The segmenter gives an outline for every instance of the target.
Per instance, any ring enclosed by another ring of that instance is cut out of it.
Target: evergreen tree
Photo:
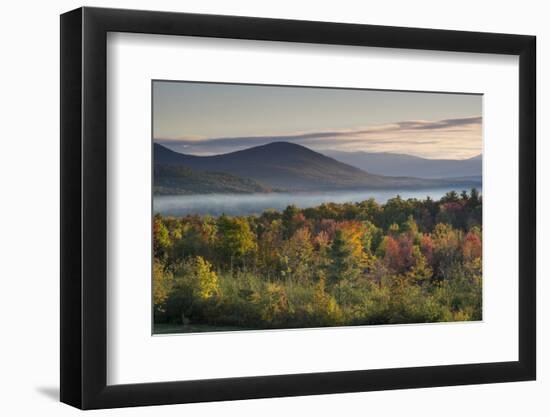
[[[333,286],[343,281],[352,281],[356,279],[360,272],[357,261],[353,255],[353,249],[345,239],[342,230],[337,230],[332,244],[330,247],[329,254],[330,263],[328,267],[328,282],[329,286]]]
[[[299,209],[294,205],[289,205],[283,212],[282,218],[283,232],[283,237],[288,240],[294,233],[296,229],[295,221],[295,217],[300,213]]]

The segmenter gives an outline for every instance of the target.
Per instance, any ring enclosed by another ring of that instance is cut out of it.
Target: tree
[[[449,224],[457,228],[462,228],[466,227],[466,217],[464,211],[464,207],[463,203],[459,202],[450,201],[441,205],[439,213],[437,217],[437,222],[442,223]]]
[[[354,221],[345,221],[339,223],[337,227],[342,231],[342,235],[344,239],[350,247],[353,255],[358,261],[362,261],[365,254],[364,248],[369,245],[368,229],[362,222]]]
[[[203,319],[206,311],[206,307],[222,295],[217,274],[212,269],[212,265],[199,255],[188,259],[182,264],[174,274],[171,291],[166,301],[166,314],[173,321],[184,324],[188,323],[190,319],[197,320]]]
[[[479,228],[474,227],[467,233],[464,239],[463,250],[463,255],[466,261],[471,261],[477,258],[481,258],[482,252],[481,233]]]
[[[172,288],[172,281],[173,277],[171,273],[165,271],[163,265],[157,258],[153,258],[153,300],[154,308],[158,311],[162,311],[164,303],[168,297]]]
[[[468,211],[468,226],[470,227],[476,225],[481,225],[482,219],[482,203],[480,194],[476,188],[472,188],[468,202],[466,204],[466,208]]]
[[[418,233],[418,226],[414,219],[413,215],[409,215],[406,221],[403,225],[402,227],[402,231],[408,234],[414,239]]]
[[[383,242],[383,254],[385,265],[395,271],[397,271],[401,268],[400,261],[400,249],[398,241],[394,237],[390,236],[386,236]]]
[[[420,284],[424,283],[431,278],[433,272],[421,250],[420,247],[415,245],[412,250],[412,257],[413,261],[409,271],[406,274],[407,278],[413,283],[417,283]]]
[[[155,258],[161,259],[166,256],[168,248],[171,246],[171,243],[168,230],[164,224],[161,217],[157,215],[154,219],[153,226],[153,253]]]
[[[275,327],[281,324],[284,319],[285,314],[289,309],[289,304],[285,289],[284,287],[276,283],[268,283],[260,301],[261,307],[261,318],[271,326],[269,327]]]
[[[218,241],[219,249],[223,256],[226,263],[230,264],[232,269],[234,261],[240,262],[245,267],[246,261],[245,257],[249,254],[255,251],[257,247],[254,233],[251,232],[250,226],[245,219],[238,217],[232,218],[225,216],[221,216],[218,221]]]
[[[389,226],[388,231],[388,233],[391,235],[395,236],[399,234],[400,229],[398,224],[397,223],[393,223]]]
[[[461,233],[457,230],[453,229],[451,225],[439,223],[436,226],[432,235],[434,245],[433,262],[435,275],[443,279],[451,279],[456,272],[456,267],[462,263]]]
[[[306,283],[311,274],[311,267],[313,255],[313,248],[310,230],[304,227],[297,230],[289,240],[283,242],[280,253],[282,264],[282,268],[283,276],[292,277],[299,281]]]
[[[479,192],[476,188],[472,188],[470,192],[469,205],[472,205],[470,206],[475,207],[481,204],[481,200]]]
[[[282,217],[283,233],[283,237],[288,240],[294,233],[297,228],[297,221],[296,216],[301,213],[298,208],[294,205],[289,205],[283,212]]]
[[[211,298],[219,293],[218,278],[216,273],[212,269],[212,265],[201,257],[197,256],[192,261],[189,270],[189,278],[191,282],[193,290],[198,298],[203,300]]]
[[[354,247],[347,242],[342,230],[337,230],[333,241],[329,251],[329,255],[330,263],[328,267],[327,282],[331,287],[344,281],[352,281],[356,279],[360,273],[359,260],[354,257]]]
[[[433,255],[434,245],[431,236],[428,234],[423,234],[420,241],[420,249],[422,254],[425,258],[428,263],[431,264],[433,259]]]
[[[387,267],[398,273],[404,272],[414,264],[413,253],[413,243],[412,239],[409,235],[404,233],[397,238],[390,236],[387,237],[384,256],[384,260]]]
[[[185,222],[172,232],[175,239],[173,247],[174,256],[186,258],[192,256],[202,256],[209,259],[214,256],[214,248],[217,232],[217,227],[216,223],[212,217],[208,216],[198,217],[200,216],[187,217]],[[175,237],[179,235],[179,240]]]
[[[373,197],[369,199],[364,201],[356,204],[360,211],[359,215],[361,220],[366,220],[370,222],[374,223],[376,218],[380,216],[382,210],[380,205],[376,201]]]
[[[327,293],[325,289],[325,278],[321,273],[321,276],[316,284],[314,289],[313,310],[320,325],[332,325],[339,324],[342,319],[342,313],[340,307],[333,296]]]
[[[458,203],[459,201],[459,196],[457,192],[453,190],[446,193],[440,200],[441,203]]]
[[[362,239],[363,243],[364,251],[370,255],[373,255],[380,244],[383,238],[383,230],[370,221],[363,221],[364,231],[363,237]]]
[[[269,279],[271,275],[276,269],[278,261],[278,250],[282,244],[282,229],[280,220],[273,220],[268,224],[262,226],[262,230],[261,237],[258,238],[258,262],[260,268]]]

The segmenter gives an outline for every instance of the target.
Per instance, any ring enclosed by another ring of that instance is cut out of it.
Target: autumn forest
[[[185,332],[223,330],[292,328],[482,320],[482,197],[475,187],[470,192],[449,192],[440,199],[403,199],[398,196],[380,204],[371,199],[356,203],[328,203],[304,209],[291,205],[280,211],[270,209],[255,215],[239,216],[188,215],[175,217],[155,215],[153,223],[153,294],[155,333],[165,328]]]

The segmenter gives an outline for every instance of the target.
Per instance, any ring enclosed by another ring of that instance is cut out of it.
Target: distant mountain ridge
[[[388,176],[407,176],[419,178],[448,178],[471,177],[482,177],[482,155],[478,155],[471,158],[462,160],[440,159],[428,159],[405,154],[389,153],[350,152],[334,151],[328,150],[325,154],[339,161],[350,165],[360,169],[367,170],[374,174]]]
[[[294,191],[402,188],[426,188],[459,184],[466,187],[479,185],[479,181],[467,179],[449,180],[424,179],[405,177],[392,177],[375,175],[299,145],[286,142],[274,142],[272,143],[225,154],[209,156],[198,156],[182,154],[171,150],[159,144],[154,145],[155,171],[160,170],[162,166],[183,167],[192,171],[195,178],[200,178],[199,172],[206,176],[216,173],[232,176],[232,181],[249,181],[267,189]],[[172,178],[170,183],[172,188],[177,185],[182,193],[188,188],[184,178],[177,179]],[[155,176],[155,186],[160,185]],[[213,192],[206,189],[202,192]]]

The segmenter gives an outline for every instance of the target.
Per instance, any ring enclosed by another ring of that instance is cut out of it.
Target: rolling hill
[[[425,179],[405,177],[391,177],[372,174],[296,144],[285,142],[276,142],[222,155],[204,156],[187,155],[175,152],[159,144],[154,144],[155,170],[163,166],[177,166],[184,167],[202,175],[210,175],[214,173],[228,174],[241,180],[248,179],[267,188],[291,191],[371,189],[398,188],[423,188],[454,185],[473,186],[479,184],[475,180],[465,179],[454,180],[450,179]],[[180,182],[182,187],[186,185]]]
[[[380,175],[389,176],[407,176],[421,178],[447,178],[470,177],[481,177],[482,173],[482,159],[481,154],[472,158],[461,160],[439,159],[428,159],[405,154],[383,153],[328,151],[325,154],[339,161],[369,172]]]
[[[229,174],[217,172],[200,172],[180,165],[160,164],[155,164],[154,169],[154,183],[153,192],[157,195],[175,195],[194,194],[217,193],[233,193],[237,194],[246,193],[264,193],[274,191],[270,188],[262,185],[250,179],[237,177]]]

